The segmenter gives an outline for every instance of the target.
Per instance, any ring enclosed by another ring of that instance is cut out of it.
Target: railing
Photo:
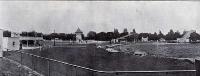
[[[167,70],[149,71],[103,71],[94,69],[81,66],[57,60],[49,58],[38,56],[40,55],[35,55],[33,54],[20,51],[10,51],[6,53],[11,55],[6,57],[13,60],[14,60],[18,62],[23,65],[25,65],[38,72],[44,75],[45,76],[197,76],[196,74],[196,70]],[[21,74],[18,76],[27,76]]]

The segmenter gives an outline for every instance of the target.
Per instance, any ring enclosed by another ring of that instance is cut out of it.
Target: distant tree
[[[156,32],[154,32],[153,37],[154,35],[154,40],[159,40],[159,38]]]
[[[182,37],[179,31],[176,31],[174,34],[174,39],[181,38]]]
[[[23,32],[19,35],[22,36],[28,36],[28,32]]]
[[[53,38],[48,34],[44,35],[43,34],[43,39],[47,40],[51,40]]]
[[[55,38],[59,38],[59,37],[58,33],[51,33],[50,36],[54,39]]]
[[[162,30],[159,30],[158,38],[161,39],[159,38],[164,38],[164,34],[160,31]]]
[[[114,32],[107,32],[106,35],[106,40],[109,41],[113,39],[114,39]]]
[[[74,34],[66,34],[67,38],[65,39],[70,40],[76,40],[76,35]]]
[[[168,40],[176,40],[176,38],[174,36],[174,32],[171,28],[170,30],[166,35],[165,39]]]
[[[96,32],[92,31],[90,31],[89,33],[88,31],[87,38],[87,39],[92,40],[94,40],[96,37]]]
[[[26,32],[24,31],[22,32],[21,32],[20,36],[24,36],[33,37],[43,37],[43,33],[39,33],[35,31]],[[47,35],[48,34],[44,35],[47,36]]]
[[[101,33],[97,33],[96,38],[96,40],[105,41],[107,41],[106,37],[106,33],[104,32],[99,32]]]
[[[130,41],[137,41],[139,38],[139,34],[135,33],[132,33],[128,38],[127,36],[127,40]]]
[[[9,31],[3,31],[3,37],[11,37],[11,32]]]
[[[143,38],[149,37],[150,34],[148,33],[139,33],[138,38],[140,40],[141,40],[143,36]]]
[[[63,40],[76,40],[76,35],[75,34],[71,34],[59,33],[50,33],[52,34],[47,34],[43,35],[43,38],[47,40],[51,40],[55,38],[57,38]]]
[[[114,29],[114,33],[118,33],[119,35],[118,29]]]
[[[132,32],[130,32],[131,35],[127,37],[127,40],[130,41],[137,41],[138,40],[139,34],[136,33],[135,29],[133,29]]]
[[[32,32],[28,32],[28,36],[31,37],[35,37],[36,36],[36,32],[34,31],[30,31]]]
[[[191,41],[195,41],[200,40],[200,35],[198,33],[194,32],[190,34],[190,39]]]
[[[59,33],[58,36],[59,34],[58,38],[62,40],[67,40],[67,38],[65,34],[66,33]]]
[[[126,27],[123,32],[124,33],[128,33],[128,31]]]
[[[36,33],[37,38],[38,37],[42,37],[43,35],[43,33]]]
[[[120,35],[118,31],[118,29],[114,29],[114,37],[115,39],[119,37]]]
[[[159,40],[159,38],[156,32],[153,33],[155,34],[149,34],[149,40]]]
[[[187,32],[185,29],[181,35],[184,36]]]
[[[123,29],[125,30],[120,34],[120,37],[124,36],[129,34],[127,28]]]
[[[132,33],[136,33],[135,29],[133,29]]]

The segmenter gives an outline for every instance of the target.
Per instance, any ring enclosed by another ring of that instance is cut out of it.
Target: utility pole
[[[54,47],[55,45],[55,28],[54,30]]]
[[[200,74],[200,58],[196,58],[195,61],[196,74],[196,76],[199,76]]]
[[[3,57],[3,29],[0,29],[0,58]]]

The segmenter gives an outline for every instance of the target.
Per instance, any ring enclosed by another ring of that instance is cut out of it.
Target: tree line
[[[178,31],[173,32],[175,31],[173,30],[171,28],[167,34],[163,34],[162,31],[151,33],[137,33],[135,29],[134,29],[130,32],[129,33],[126,27],[121,33],[117,30],[119,29],[114,29],[114,31],[110,32],[100,32],[98,33],[94,31],[89,31],[87,34],[87,35],[82,34],[82,38],[85,40],[93,40],[106,41],[110,41],[110,40],[119,38],[125,36],[129,34],[132,34],[129,36],[125,38],[129,41],[140,40],[143,38],[141,37],[145,38],[148,37],[148,40],[156,41],[162,39],[160,38],[167,40],[177,40],[175,39],[180,38],[188,31],[183,31],[183,33],[181,33]],[[21,36],[38,37],[42,37],[46,40],[51,40],[57,38],[55,39],[66,40],[76,40],[76,35],[71,33],[72,34],[60,33],[56,33],[46,34],[40,33],[33,31],[29,32],[23,32],[19,35]],[[196,33],[198,32],[193,32],[190,36],[190,40],[194,41],[199,40],[200,40],[200,34]],[[11,37],[11,32],[9,31],[4,31],[3,33],[4,37]]]
[[[27,37],[43,37],[43,33],[40,33],[35,31],[31,31],[29,32],[22,32],[21,31],[20,36]],[[5,31],[3,31],[3,37],[11,37],[12,32],[7,30]]]
[[[188,31],[183,31],[182,35],[179,31],[174,32],[171,28],[167,34],[163,34],[160,30],[157,34],[157,32],[151,33],[137,33],[134,28],[131,32],[128,32],[126,28],[125,28],[123,32],[121,33],[119,33],[117,29],[113,29],[115,30],[112,32],[103,32],[97,33],[93,31],[90,31],[87,35],[86,39],[90,39],[97,40],[107,41],[121,37],[126,36],[124,35],[133,34],[125,38],[129,41],[140,40],[141,40],[143,36],[143,38],[149,37],[148,38],[148,40],[155,41],[162,39],[160,38],[167,40],[177,40],[175,39],[180,38]],[[200,36],[197,32],[193,32],[192,34],[191,32],[190,39],[191,40],[193,41],[200,40]]]
[[[145,38],[148,37],[148,40],[155,41],[162,39],[160,38],[167,40],[177,40],[175,39],[180,38],[188,31],[183,31],[183,33],[178,32],[180,31],[176,31],[174,32],[171,28],[167,34],[163,34],[162,31],[151,33],[137,33],[135,29],[134,29],[130,32],[129,33],[126,27],[121,33],[117,30],[119,29],[114,29],[114,31],[110,32],[100,32],[98,33],[94,31],[89,31],[86,35],[82,35],[82,38],[85,40],[91,40],[106,41],[110,41],[110,40],[119,38],[125,36],[129,34],[132,34],[129,36],[125,38],[129,41],[140,40],[143,38],[141,37]],[[57,33],[50,33],[52,34],[43,35],[44,39],[50,40],[55,38],[63,40],[74,40],[76,39],[76,35],[74,34]],[[193,41],[200,40],[200,34],[196,33],[197,32],[193,32],[190,36],[190,39]]]
[[[58,39],[63,40],[76,40],[76,35],[75,34],[71,34],[59,33],[52,33],[50,34],[46,34],[42,37],[46,40]]]

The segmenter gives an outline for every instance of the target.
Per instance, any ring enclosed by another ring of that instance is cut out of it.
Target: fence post
[[[78,76],[77,71],[77,69],[79,68],[75,67],[75,76]]]
[[[48,76],[52,76],[50,74],[50,62],[51,61],[47,60],[48,70]]]
[[[32,62],[32,66],[33,70],[37,70],[35,68],[34,58],[35,57],[31,55],[32,60],[31,58]]]
[[[22,58],[22,53],[20,52],[19,51],[20,55],[20,68],[19,66],[20,72],[20,76],[22,76],[22,64],[23,66],[22,62],[24,62],[22,60],[23,56]]]
[[[198,59],[195,59],[195,64],[196,72],[196,76],[200,76],[200,58],[196,58]]]

